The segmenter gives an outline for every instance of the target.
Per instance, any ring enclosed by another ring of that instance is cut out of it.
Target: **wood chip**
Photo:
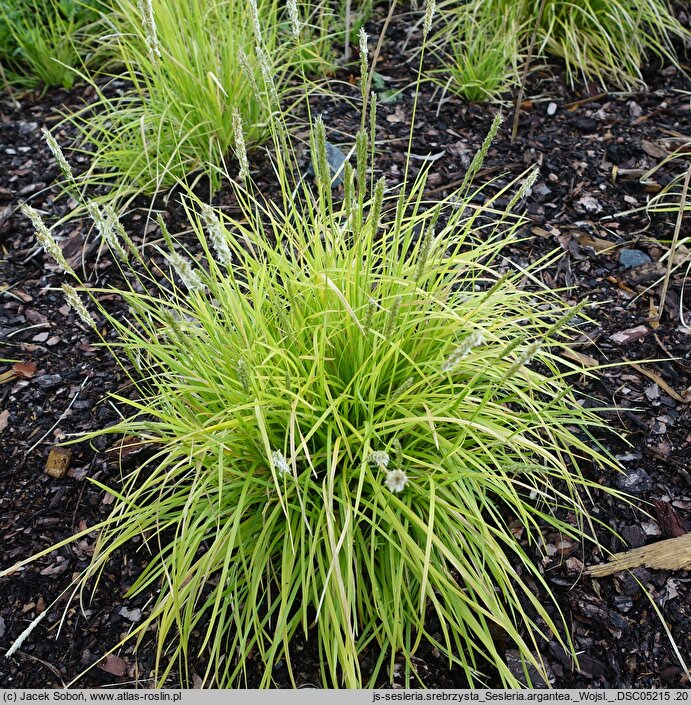
[[[576,204],[579,205],[588,212],[593,213],[598,213],[602,211],[602,206],[600,202],[591,195],[585,195],[576,201]]]
[[[122,658],[113,654],[109,654],[98,666],[99,669],[117,677],[124,676],[127,672],[127,662]]]
[[[579,246],[592,248],[597,253],[607,252],[613,250],[618,246],[614,242],[596,237],[583,233],[576,236]]]
[[[32,378],[35,374],[37,370],[36,364],[32,363],[20,363],[16,363],[12,366],[12,370],[16,376],[22,379],[28,379]]]
[[[52,477],[59,479],[64,477],[67,474],[72,456],[72,451],[66,448],[55,446],[50,451],[45,466],[45,473]]]
[[[618,179],[626,181],[638,181],[645,174],[645,170],[640,168],[624,168],[613,166],[612,171],[612,179],[614,183]]]
[[[641,146],[644,152],[648,155],[655,158],[665,158],[668,154],[667,150],[659,146],[652,142],[643,139],[641,142]]]
[[[646,336],[649,331],[647,327],[643,325],[641,325],[634,328],[624,330],[616,333],[610,336],[610,340],[619,345],[627,345]]]
[[[654,504],[659,524],[664,535],[675,538],[681,537],[687,533],[681,522],[680,518],[671,503],[661,500],[655,500]]]
[[[153,447],[154,444],[142,440],[133,435],[129,435],[118,440],[104,451],[108,457],[114,457],[123,460],[142,451],[148,447]]]
[[[0,413],[0,432],[4,431],[7,427],[9,423],[9,418],[10,414],[9,410],[5,410]]]
[[[392,124],[400,123],[406,120],[406,117],[401,107],[402,106],[398,106],[393,113],[386,116],[386,121]]]
[[[142,613],[140,608],[130,609],[124,606],[119,610],[119,614],[129,621],[134,622],[139,622],[141,619]]]
[[[687,533],[682,536],[657,542],[653,544],[614,554],[609,557],[609,563],[589,567],[586,572],[592,577],[605,577],[623,570],[629,570],[640,567],[663,570],[691,570],[691,533]]]

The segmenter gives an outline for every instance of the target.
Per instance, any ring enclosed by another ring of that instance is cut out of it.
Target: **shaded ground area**
[[[651,303],[656,303],[676,214],[645,215],[646,199],[688,165],[683,160],[668,164],[646,185],[639,178],[690,135],[688,83],[676,70],[652,67],[646,77],[650,89],[632,96],[566,90],[555,71],[535,71],[529,83],[516,144],[510,144],[508,125],[503,126],[477,182],[495,178],[499,187],[534,163],[540,164],[540,176],[527,201],[530,223],[504,256],[521,267],[555,250],[559,255],[541,277],[573,304],[586,298],[603,304],[589,313],[595,321],[573,345],[574,356],[587,364],[615,364],[593,377],[573,380],[580,392],[616,408],[606,421],[624,437],[602,434],[601,442],[620,460],[625,472],[617,476],[585,467],[586,474],[635,495],[634,507],[602,494],[593,495],[593,517],[618,531],[621,540],[602,534],[603,543],[610,551],[640,546],[691,531],[691,298],[684,282],[686,263],[672,275],[661,324],[651,321]],[[113,497],[86,478],[113,485],[137,457],[118,457],[113,436],[74,446],[67,476],[59,480],[44,472],[50,448],[70,434],[103,428],[118,417],[106,395],[126,389],[126,376],[64,303],[59,272],[36,245],[30,225],[16,209],[25,199],[51,219],[73,207],[54,184],[59,174],[39,131],[42,125],[54,129],[64,111],[81,105],[86,89],[77,86],[71,93],[55,91],[0,102],[0,566],[4,568],[107,517]],[[127,646],[81,677],[81,673],[136,625],[153,594],[125,602],[123,595],[147,560],[136,545],[110,563],[93,598],[85,596],[83,609],[66,595],[50,605],[88,563],[94,544],[93,536],[63,548],[0,581],[0,652],[6,651],[33,619],[47,611],[46,617],[11,659],[0,659],[0,687],[131,685],[151,686],[155,636],[146,635],[136,658]],[[595,549],[549,536],[541,563],[546,579],[562,604],[581,663],[576,668],[554,642],[539,645],[556,687],[689,687],[651,598],[683,655],[691,653],[691,599],[688,573],[642,570],[595,581],[581,576],[583,567],[604,559]],[[417,168],[433,161],[429,196],[440,197],[461,180],[497,109],[467,104],[425,85],[418,106],[412,164]],[[391,184],[402,177],[412,101],[410,73],[400,49],[406,34],[401,21],[393,27],[376,68],[388,99],[378,110],[379,167]],[[66,256],[95,285],[120,276],[86,221],[74,220],[54,234],[62,238]],[[359,122],[358,112],[341,99],[315,96],[312,107],[323,114],[331,141],[349,150]],[[440,655],[422,650],[415,661],[421,683],[427,687],[464,687],[463,675],[449,671]],[[302,686],[320,683],[318,656],[302,637],[293,646],[295,679]],[[129,233],[140,243],[157,237],[143,200],[124,218]],[[157,202],[173,232],[184,227],[182,210],[175,197]],[[252,176],[269,191],[275,186],[267,161],[259,153]],[[358,95],[352,75],[343,71],[332,84],[338,95]],[[278,664],[274,678],[279,686],[291,685],[285,664]],[[213,202],[231,208],[229,190],[221,190]],[[70,144],[70,128],[54,131],[60,143]],[[250,687],[259,670],[249,663]],[[617,367],[625,360],[645,363]],[[363,673],[372,667],[365,656]]]

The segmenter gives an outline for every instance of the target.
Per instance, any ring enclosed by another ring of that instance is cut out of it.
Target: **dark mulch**
[[[668,138],[689,133],[688,81],[675,70],[652,67],[646,76],[650,89],[634,94],[597,94],[586,87],[565,89],[558,68],[532,74],[516,143],[509,140],[511,112],[491,150],[479,179],[497,178],[499,186],[537,162],[542,170],[527,202],[530,238],[508,247],[504,257],[524,266],[556,248],[561,256],[540,276],[570,303],[587,298],[602,305],[591,313],[596,322],[574,350],[603,364],[645,359],[640,366],[610,367],[593,379],[577,379],[578,389],[618,408],[606,420],[623,438],[613,434],[601,438],[625,469],[619,476],[583,468],[600,482],[634,493],[636,508],[594,492],[594,516],[620,533],[621,540],[602,534],[605,548],[621,551],[691,531],[691,429],[688,402],[691,398],[691,304],[684,266],[672,277],[662,322],[656,329],[651,322],[651,303],[656,301],[675,214],[620,213],[643,207],[655,186],[643,186],[637,177],[663,158]],[[112,497],[86,478],[117,484],[120,470],[113,436],[74,446],[69,472],[62,480],[43,472],[51,446],[70,435],[104,427],[118,418],[106,395],[124,389],[125,375],[63,302],[60,273],[37,247],[30,226],[16,209],[25,200],[53,219],[73,207],[55,185],[59,173],[39,133],[42,126],[55,128],[61,112],[79,106],[88,92],[78,86],[70,93],[55,90],[0,102],[0,366],[0,565],[5,568],[108,516]],[[110,563],[93,597],[85,596],[84,609],[66,597],[50,605],[88,563],[95,539],[88,538],[51,553],[0,581],[0,650],[6,650],[39,613],[48,614],[11,659],[0,659],[1,687],[59,687],[71,681],[81,687],[151,685],[154,635],[147,635],[136,657],[129,647],[85,675],[79,675],[130,630],[152,595],[125,602],[123,596],[146,560],[133,549]],[[554,642],[540,645],[556,687],[686,687],[690,686],[649,597],[653,600],[683,655],[691,654],[691,602],[688,573],[641,569],[634,572],[640,584],[626,573],[594,581],[581,575],[583,566],[604,560],[591,546],[559,545],[560,537],[547,537],[555,555],[543,561],[544,574],[565,611],[580,661],[577,669]],[[416,121],[412,163],[417,169],[433,159],[429,191],[439,197],[461,180],[497,109],[438,95],[430,85],[423,86]],[[379,165],[391,184],[402,177],[411,107],[410,69],[401,50],[407,22],[394,22],[376,70],[385,79],[385,89],[402,89],[393,102],[382,102],[378,111]],[[85,221],[76,219],[57,229],[73,265],[92,281],[112,281],[119,275]],[[331,141],[350,147],[358,122],[357,111],[340,99],[314,97],[314,108],[323,113]],[[415,656],[420,679],[426,687],[463,687],[466,682],[436,654],[423,650]],[[318,656],[311,641],[295,639],[293,668],[298,685],[319,684]],[[136,240],[152,233],[143,202],[129,212],[125,223]],[[352,76],[344,70],[333,85],[338,94],[358,95]],[[172,228],[184,222],[175,198],[163,206]],[[661,185],[687,167],[680,161],[655,175]],[[261,166],[253,176],[268,190],[273,189],[270,169]],[[286,665],[278,664],[274,678],[279,686],[290,685]],[[55,135],[68,145],[72,130],[63,126]],[[365,674],[379,654],[362,659]],[[221,190],[214,202],[228,203],[228,190]]]

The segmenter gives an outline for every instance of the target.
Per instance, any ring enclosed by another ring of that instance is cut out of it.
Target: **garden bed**
[[[541,173],[527,201],[528,225],[503,256],[523,266],[556,249],[560,255],[541,277],[570,304],[587,299],[602,304],[589,313],[596,322],[574,346],[574,354],[609,366],[594,378],[580,380],[579,392],[618,408],[607,419],[614,432],[599,439],[622,464],[623,474],[584,472],[595,479],[631,493],[648,516],[603,493],[594,495],[593,517],[616,530],[623,540],[601,535],[604,546],[614,552],[691,532],[691,353],[691,300],[684,265],[672,276],[661,322],[651,321],[651,302],[655,304],[677,213],[648,215],[643,208],[655,186],[640,184],[639,176],[664,158],[673,138],[689,135],[688,81],[674,68],[650,67],[645,76],[649,90],[631,94],[600,93],[593,88],[566,89],[556,66],[530,75],[516,143],[510,142],[511,109],[477,180],[497,179],[498,186],[535,163]],[[21,362],[0,365],[0,566],[4,568],[107,517],[113,498],[87,479],[116,485],[121,470],[138,461],[136,453],[119,454],[115,436],[73,446],[67,476],[59,479],[44,473],[50,448],[69,435],[105,427],[119,417],[106,395],[126,389],[128,381],[106,351],[65,305],[59,272],[36,244],[33,229],[16,208],[24,200],[53,218],[71,207],[54,183],[60,175],[39,129],[48,126],[63,144],[70,142],[70,129],[53,130],[62,113],[80,107],[86,89],[79,84],[70,92],[55,90],[0,101],[0,357]],[[591,548],[552,537],[551,557],[542,561],[543,574],[566,612],[580,661],[577,669],[555,642],[540,645],[554,687],[686,687],[690,685],[664,629],[641,585],[650,593],[682,655],[691,652],[691,597],[688,573],[638,569],[633,573],[595,580],[583,576],[583,568],[605,559]],[[125,602],[122,596],[146,563],[146,555],[134,545],[108,564],[92,601],[56,604],[11,659],[0,659],[1,687],[52,687],[149,686],[155,655],[155,637],[147,634],[135,657],[128,646],[85,674],[80,675],[140,619],[154,593]],[[442,95],[429,84],[422,87],[416,119],[412,166],[433,162],[428,191],[439,198],[460,182],[497,109]],[[0,645],[5,650],[89,562],[95,539],[88,538],[63,548],[0,581]],[[412,104],[403,21],[395,20],[376,67],[389,100],[380,102],[377,116],[380,171],[393,182],[403,172]],[[86,220],[71,220],[60,235],[69,234],[65,253],[74,268],[104,283],[120,276]],[[348,151],[358,124],[358,113],[341,99],[314,96],[313,109],[323,115],[329,140]],[[449,670],[441,655],[422,649],[414,658],[422,686],[436,688],[464,687],[463,675]],[[298,687],[320,684],[319,660],[312,643],[299,638],[292,648],[294,676]],[[146,200],[139,200],[124,219],[127,230],[137,244],[157,236]],[[155,201],[173,233],[184,228],[184,214],[175,197]],[[269,193],[275,188],[267,159],[254,160],[252,176]],[[662,186],[681,170],[678,163],[656,173],[655,182]],[[277,687],[290,687],[288,670],[279,662],[274,675]],[[332,79],[336,94],[348,93],[349,71]],[[224,188],[212,200],[232,210],[231,191]],[[249,686],[259,683],[249,663]],[[363,674],[372,668],[364,658]]]

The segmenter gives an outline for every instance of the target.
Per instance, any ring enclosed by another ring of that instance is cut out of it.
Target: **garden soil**
[[[688,81],[679,70],[653,65],[644,73],[648,88],[634,93],[602,93],[594,86],[565,87],[559,65],[535,68],[529,78],[516,141],[510,142],[511,103],[502,108],[506,119],[476,182],[494,179],[495,191],[532,165],[540,165],[540,175],[526,202],[528,223],[503,254],[507,266],[526,266],[552,252],[552,262],[538,276],[570,304],[586,299],[601,304],[588,312],[593,321],[571,345],[573,360],[606,366],[595,375],[574,378],[577,393],[590,403],[612,407],[599,440],[621,462],[621,474],[583,465],[586,476],[632,494],[631,504],[601,492],[592,492],[592,517],[617,532],[598,531],[605,550],[620,551],[684,536],[691,528],[691,283],[687,277],[690,253],[683,245],[669,255],[677,213],[645,213],[648,200],[688,167],[691,149],[642,182],[641,177],[677,148],[691,144]],[[117,405],[108,394],[128,394],[129,378],[64,303],[60,272],[40,248],[18,205],[27,201],[53,223],[76,205],[58,188],[59,171],[39,131],[47,126],[65,148],[74,141],[74,131],[61,117],[94,98],[91,90],[79,84],[70,93],[59,90],[0,97],[0,569],[7,567],[108,517],[114,496],[102,486],[118,487],[122,473],[135,468],[146,452],[120,452],[121,439],[111,435],[70,446],[71,456],[59,455],[56,444],[77,434],[104,428],[118,419]],[[138,624],[156,597],[154,589],[131,600],[123,597],[148,559],[142,545],[131,545],[108,564],[94,592],[75,600],[68,588],[94,552],[95,536],[88,535],[0,579],[0,687],[154,687],[155,634],[146,633],[136,654],[129,645],[101,658]],[[535,558],[562,608],[579,660],[576,665],[554,640],[537,641],[547,667],[549,685],[561,688],[689,688],[678,652],[691,661],[691,576],[684,570],[638,568],[594,580],[584,570],[607,559],[600,549],[550,534]],[[426,82],[418,100],[411,160],[414,171],[429,165],[428,195],[438,199],[459,183],[500,106],[472,105]],[[390,185],[401,181],[413,104],[411,80],[417,65],[411,49],[419,44],[419,24],[404,16],[392,22],[376,66],[378,166]],[[344,68],[327,82],[337,98],[323,91],[310,98],[313,112],[322,113],[330,141],[347,153],[359,124],[357,77]],[[56,229],[68,259],[95,287],[117,282],[121,276],[87,220],[75,217]],[[162,214],[173,233],[186,228],[178,193],[133,202],[123,221],[137,243],[154,241],[159,233],[149,207]],[[467,683],[435,650],[422,648],[415,654],[413,687],[458,688]],[[292,672],[298,687],[318,687],[320,676],[315,641],[301,636],[292,644]],[[260,149],[253,156],[253,176],[265,194],[276,188],[268,159]],[[382,673],[378,687],[402,687],[402,661]],[[663,278],[672,255],[675,264],[659,321],[655,318]],[[45,617],[9,659],[3,655],[38,615]],[[276,687],[292,687],[287,665],[279,662],[274,673]],[[230,188],[223,188],[211,198],[219,206],[233,210]],[[497,641],[518,677],[522,677],[517,655],[497,637]],[[248,686],[257,686],[260,670],[256,655],[248,661]],[[362,674],[370,673],[380,654],[373,651],[362,656]],[[189,663],[193,685],[199,685],[204,656]],[[85,170],[89,156],[70,157],[76,172]],[[297,122],[296,139],[306,142],[307,130]],[[367,30],[377,38],[382,20],[374,20]],[[688,217],[679,236],[690,236]]]

